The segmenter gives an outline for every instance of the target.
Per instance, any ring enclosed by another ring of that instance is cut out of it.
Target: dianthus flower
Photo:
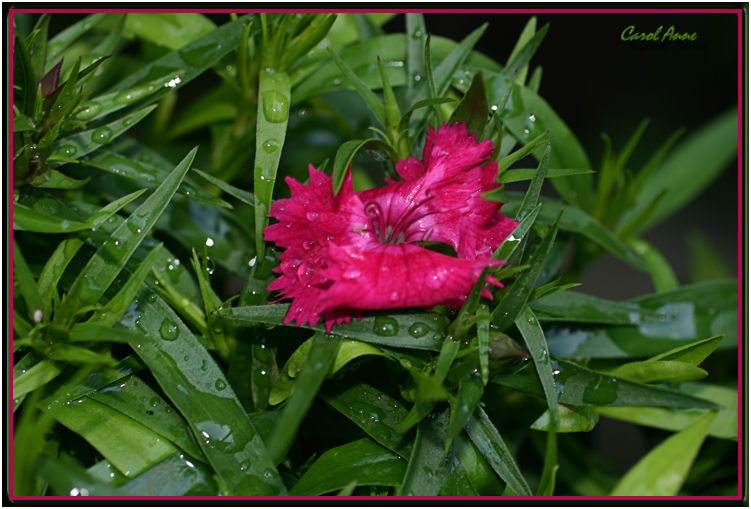
[[[331,178],[309,165],[309,185],[302,184],[289,177],[285,178],[292,197],[273,202],[269,216],[279,220],[265,229],[265,239],[285,248],[275,272],[282,274],[267,288],[293,300],[284,322],[315,324],[323,315],[328,331],[336,323],[348,322],[353,314],[368,310],[447,305],[456,309],[462,305],[485,266],[495,266],[503,262],[491,259],[492,254],[518,224],[500,213],[501,204],[483,199],[481,194],[496,188],[497,163],[488,161],[494,148],[491,141],[476,142],[463,124],[441,125],[438,132],[429,129],[421,162],[411,157],[395,164],[402,181],[387,180],[386,186],[354,193],[349,170],[339,194],[334,195]],[[435,242],[451,245],[457,254],[456,258],[430,250],[421,242]],[[485,283],[501,286],[491,275]],[[483,288],[483,296],[493,298],[487,288]]]

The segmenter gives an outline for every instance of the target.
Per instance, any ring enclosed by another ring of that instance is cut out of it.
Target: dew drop
[[[76,114],[76,118],[83,120],[89,120],[93,118],[98,114],[102,107],[100,103],[95,102],[90,102],[82,103],[80,111]]]
[[[172,341],[176,339],[179,335],[179,330],[177,324],[166,318],[165,318],[162,323],[160,327],[160,334],[163,339],[168,341]]]
[[[311,240],[305,240],[302,244],[304,250],[309,251],[315,246],[316,242]]]
[[[205,242],[205,244],[207,247],[211,247],[214,245],[214,241],[212,238],[208,237]]]
[[[399,300],[400,296],[400,293],[397,291],[395,291],[390,294],[390,300],[391,302],[395,302]]]
[[[435,290],[441,287],[446,279],[447,273],[446,269],[439,269],[429,274],[426,279],[426,284],[429,289]]]
[[[152,397],[149,401],[149,403],[151,407],[155,407],[159,406],[160,402],[159,398],[155,397]]]
[[[395,336],[398,332],[398,325],[397,321],[393,318],[386,316],[379,316],[375,318],[374,325],[373,329],[376,334],[382,336]]]
[[[91,138],[95,143],[103,144],[109,142],[112,137],[112,132],[110,128],[106,126],[103,126],[98,128],[92,133]]]
[[[356,278],[360,277],[361,273],[359,270],[355,269],[348,269],[342,274],[343,278],[350,280],[356,279]]]
[[[263,150],[267,153],[272,153],[278,150],[279,150],[280,146],[281,146],[279,142],[275,140],[266,140],[262,145]]]
[[[410,326],[408,331],[411,336],[418,338],[424,336],[428,333],[430,329],[428,325],[421,322],[416,322]]]
[[[217,379],[214,385],[218,391],[221,391],[225,389],[227,385],[226,382],[220,379]]]
[[[61,154],[67,157],[71,157],[75,155],[77,151],[76,147],[75,147],[71,145],[67,145],[62,147],[59,151]]]
[[[306,213],[306,218],[310,221],[312,222],[316,220],[319,216],[318,212],[312,212],[312,211]]]
[[[289,112],[289,102],[286,96],[275,90],[271,90],[263,93],[262,96],[262,104],[264,115],[267,121],[274,123],[279,123],[284,121],[287,119]]]

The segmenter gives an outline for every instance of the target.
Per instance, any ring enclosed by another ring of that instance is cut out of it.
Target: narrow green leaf
[[[348,324],[334,326],[331,331],[332,335],[364,341],[369,343],[404,348],[439,351],[445,337],[446,321],[443,316],[435,313],[391,313],[366,316],[359,320],[354,320]],[[289,308],[288,304],[235,307],[220,311],[220,315],[226,319],[238,324],[251,325],[260,323],[282,325]],[[312,326],[304,325],[305,328],[326,332],[325,324],[317,324]]]
[[[673,349],[655,356],[650,359],[654,361],[663,360],[671,360],[685,362],[697,366],[702,362],[715,350],[722,340],[722,335],[715,336]]]
[[[502,75],[508,78],[512,78],[517,72],[521,71],[525,74],[518,76],[518,82],[523,83],[526,78],[526,69],[531,59],[547,33],[548,25],[545,25],[532,36],[519,50],[515,47],[503,72]],[[534,26],[535,18],[531,18],[524,30],[526,31],[530,25]],[[521,42],[525,34],[524,31],[517,45]]]
[[[32,273],[26,262],[20,247],[15,239],[13,241],[13,276],[18,289],[26,305],[28,317],[36,322],[40,322],[44,318],[48,319],[50,317],[38,316],[44,308],[43,303],[42,296]]]
[[[216,28],[213,22],[204,15],[196,13],[130,13],[127,17],[125,31],[139,38],[172,50],[176,50],[197,39],[210,33]]]
[[[14,42],[14,58],[13,63],[15,80],[12,86],[17,87],[16,83],[20,83],[20,89],[17,98],[22,99],[21,106],[21,111],[31,118],[36,113],[37,105],[37,91],[39,87],[37,85],[37,78],[35,77],[28,46],[16,31]]]
[[[263,229],[269,224],[267,215],[270,209],[277,170],[286,133],[287,124],[289,116],[290,94],[290,84],[288,75],[280,70],[267,69],[259,73],[259,106],[257,110],[256,129],[256,149],[254,163],[255,223],[256,250],[257,256],[262,259],[265,252],[265,242],[263,236]]]
[[[155,433],[165,438],[183,451],[198,459],[203,459],[203,455],[192,435],[188,426],[179,414],[153,390],[135,375],[131,375],[117,381],[113,384],[90,394],[86,397],[120,412],[146,427]]]
[[[295,391],[285,407],[273,435],[269,441],[267,454],[271,462],[275,464],[280,462],[286,454],[288,449],[294,440],[298,429],[335,359],[341,340],[337,338],[318,333],[314,335],[310,350],[300,373],[298,383]]]
[[[266,460],[266,448],[260,436],[253,426],[231,387],[227,385],[224,374],[209,353],[169,306],[159,299],[153,302],[148,299],[150,292],[142,290],[137,300],[119,322],[122,326],[145,334],[128,342],[143,360],[167,397],[187,421],[205,456],[231,495],[275,495],[287,492],[274,466]]]
[[[317,14],[306,28],[302,32],[287,43],[285,47],[284,54],[282,58],[282,67],[287,68],[312,49],[324,38],[331,28],[337,18],[337,14]]]
[[[465,123],[469,134],[477,133],[477,137],[481,136],[487,120],[488,105],[482,72],[480,71],[474,76],[470,87],[452,114],[448,122],[450,124],[457,123]]]
[[[407,57],[406,61],[407,67],[407,94],[408,102],[411,103],[416,91],[418,83],[424,78],[425,68],[424,50],[426,42],[427,32],[425,26],[424,16],[420,13],[408,13],[405,15],[407,50]]]
[[[72,317],[75,307],[90,305],[95,303],[107,289],[154,224],[171,199],[190,166],[198,148],[194,148],[151,195],[113,232],[107,242],[102,245],[81,271],[73,283],[56,316],[57,323],[64,323]]]
[[[672,436],[654,448],[626,473],[610,494],[616,496],[630,495],[647,496],[672,496],[677,495],[691,468],[716,414],[712,412],[699,419],[693,424],[684,430]]]
[[[552,428],[558,433],[590,432],[594,428],[599,419],[599,415],[592,407],[584,406],[571,406],[558,404],[558,408],[559,420],[557,426]],[[549,408],[529,427],[533,430],[546,431],[550,430],[553,422]]]
[[[31,208],[19,202],[14,202],[13,209],[13,229],[29,231],[40,233],[68,233],[78,231],[87,230],[92,227],[90,224],[54,216]]]
[[[395,140],[398,135],[398,126],[401,115],[396,97],[389,82],[386,70],[382,61],[379,57],[377,60],[383,86],[383,94],[384,98],[383,107],[385,121],[384,128],[387,133],[390,140]]]
[[[13,381],[13,398],[18,399],[53,380],[61,371],[54,363],[48,360],[42,360],[17,375],[14,372]]]
[[[597,412],[603,416],[635,423],[639,425],[674,431],[680,431],[688,427],[702,416],[711,411],[705,410],[683,409],[672,409],[649,407],[595,407]],[[729,388],[703,383],[686,383],[679,386],[682,392],[718,403],[722,407],[711,425],[709,431],[710,436],[725,439],[738,440],[738,394],[736,389]]]
[[[384,105],[376,95],[360,78],[353,69],[348,66],[336,52],[330,50],[330,54],[343,75],[350,81],[358,93],[381,126],[387,126]]]
[[[122,315],[128,308],[138,293],[146,278],[151,272],[153,266],[160,255],[163,244],[159,243],[156,247],[151,250],[145,259],[141,262],[133,273],[101,310],[97,311],[86,323],[108,326],[115,324]]]
[[[134,479],[129,480],[123,484],[118,486],[118,495],[123,496],[155,497],[160,496],[216,496],[219,491],[212,470],[179,451],[143,473]],[[91,490],[90,495],[95,494]]]
[[[19,112],[19,113],[14,112],[13,117],[13,132],[23,132],[33,130],[37,128],[37,127],[33,120],[29,117]]]
[[[552,224],[558,215],[562,211],[560,218],[560,230],[581,234],[591,240],[621,260],[640,270],[645,270],[643,261],[633,250],[595,219],[577,207],[568,206],[554,200],[541,198],[542,206],[538,219],[541,224]],[[508,192],[510,199],[503,210],[507,215],[515,213],[519,205],[521,197],[519,193]],[[554,179],[558,182],[563,179]]]
[[[109,143],[114,139],[118,137],[131,128],[155,109],[157,105],[152,105],[136,111],[99,127],[78,133],[63,137],[57,139],[52,147],[53,153],[52,157],[57,155],[61,155],[69,158],[78,159],[87,154]]]
[[[39,460],[38,468],[40,473],[49,483],[50,494],[68,497],[72,495],[103,496],[123,496],[117,488],[109,486],[103,482],[98,481],[81,467],[71,461],[62,461],[58,459],[53,459],[46,455],[42,455]]]
[[[97,228],[101,226],[125,206],[141,196],[147,190],[143,189],[139,190],[124,196],[106,205],[87,218],[87,222],[91,224],[93,228]]]
[[[364,438],[326,451],[310,467],[290,491],[290,495],[297,496],[316,496],[342,489],[352,482],[356,482],[359,486],[398,486],[404,476],[406,464],[399,456],[377,444],[368,438]]]
[[[648,361],[632,362],[623,364],[612,370],[607,371],[612,375],[621,378],[643,383],[678,383],[696,380],[708,376],[706,371],[689,363],[675,360],[646,360]]]
[[[357,152],[364,146],[370,142],[380,142],[375,137],[363,140],[351,140],[344,143],[337,150],[334,161],[332,173],[333,189],[335,194],[338,193],[345,178],[347,172]]]
[[[366,384],[357,384],[331,394],[322,394],[325,402],[344,416],[352,421],[377,442],[402,457],[409,457],[411,449],[410,436],[396,432],[399,424],[407,416],[407,410],[396,400],[379,390]]]
[[[543,182],[546,176],[550,158],[550,143],[548,143],[543,156],[538,167],[537,172],[528,189],[516,213],[515,220],[519,222],[523,220],[538,204],[539,197]]]
[[[578,292],[568,291],[561,291],[536,299],[529,304],[535,310],[540,320],[621,325],[637,325],[647,323],[657,323],[668,318],[667,314],[646,309],[633,302],[620,302],[603,299]]]
[[[580,326],[572,324],[551,328],[545,332],[552,355],[568,358],[642,358],[646,355],[654,355],[710,337],[721,334],[725,335],[718,348],[737,348],[738,314],[738,289],[736,280],[720,280],[684,286],[672,291],[644,296],[630,301],[645,310],[666,315],[666,320],[654,322],[647,321],[636,326]]]
[[[466,426],[466,430],[471,440],[496,473],[501,477],[516,494],[531,497],[532,493],[520,469],[517,461],[496,428],[482,409],[478,407]]]
[[[671,156],[655,170],[645,182],[633,205],[621,218],[619,226],[628,223],[630,219],[637,216],[663,188],[668,190],[649,216],[637,229],[637,233],[653,227],[677,210],[685,205],[707,186],[728,166],[737,155],[738,115],[735,108],[720,115],[699,130],[691,134],[673,151]]]
[[[574,363],[558,359],[551,361],[559,402],[567,405],[620,406],[651,406],[667,408],[682,408],[713,409],[717,407],[713,402],[687,395],[679,392],[617,378],[590,370]],[[493,377],[492,381],[538,397],[543,398],[544,394],[536,374],[532,372],[532,367],[527,364],[515,372],[500,374]]]
[[[529,306],[525,306],[516,318],[515,323],[521,334],[530,353],[542,387],[554,425],[558,423],[558,406],[557,393],[553,377],[553,369],[544,334],[534,313]]]
[[[642,239],[633,238],[626,241],[626,244],[641,256],[652,278],[655,290],[659,292],[672,290],[680,286],[672,268],[669,263],[656,247]]]
[[[499,178],[499,183],[508,183],[524,181],[533,179],[537,173],[538,169],[515,169],[504,171]],[[546,174],[546,178],[564,177],[578,175],[595,173],[591,170],[587,169],[555,169],[549,168]]]
[[[227,183],[220,179],[194,168],[193,171],[231,196],[252,207],[255,207],[255,200],[253,194],[238,188]]]
[[[510,327],[526,303],[533,290],[543,268],[545,262],[554,242],[558,229],[557,220],[538,246],[530,261],[530,268],[519,276],[504,297],[491,314],[491,325],[502,331]]]
[[[446,430],[448,423],[447,410],[437,416],[424,420],[418,425],[416,438],[404,477],[399,490],[399,495],[412,496],[434,496],[438,494],[448,477],[451,455],[443,448],[446,440]]]
[[[90,179],[88,178],[79,180],[67,176],[55,170],[50,169],[36,177],[30,181],[31,186],[52,189],[76,189],[82,187],[88,183]]]
[[[68,428],[79,434],[128,477],[134,477],[174,453],[175,448],[143,425],[107,406],[86,397],[66,404],[55,407],[48,411],[55,419]]]
[[[92,14],[71,25],[50,39],[47,47],[46,64],[47,69],[58,60],[61,54],[77,39],[104,20],[106,14],[100,13]]]
[[[506,64],[506,68],[508,68],[514,59],[534,36],[537,31],[537,16],[531,16],[524,27],[514,47],[508,57]],[[524,84],[525,83],[528,70],[528,64],[519,69],[511,69],[512,77],[515,73],[515,81],[520,84]]]
[[[496,250],[491,259],[508,261],[512,261],[519,252],[523,241],[529,230],[535,222],[538,215],[541,209],[542,205],[540,204],[527,214],[524,219],[520,221],[518,225],[497,250]]]
[[[484,391],[484,386],[482,377],[473,372],[460,381],[458,387],[455,399],[451,403],[451,411],[446,443],[445,448],[448,449],[455,437],[459,435],[473,414],[483,395]]]
[[[481,377],[483,385],[487,385],[489,378],[489,359],[491,348],[491,344],[489,332],[490,330],[490,313],[489,308],[486,304],[482,304],[478,316],[477,328],[478,352]]]

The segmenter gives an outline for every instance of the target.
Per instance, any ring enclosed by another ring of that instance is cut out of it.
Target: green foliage
[[[205,496],[320,495],[659,495],[694,494],[693,479],[718,466],[736,465],[723,445],[738,439],[737,374],[728,370],[738,339],[738,287],[711,242],[699,233],[691,242],[691,284],[683,285],[670,263],[643,235],[698,196],[727,165],[736,150],[736,111],[727,112],[675,145],[681,132],[667,138],[637,171],[631,167],[649,130],[645,121],[619,151],[607,146],[596,173],[583,146],[539,92],[543,71],[532,64],[549,28],[530,18],[504,65],[472,50],[489,27],[482,25],[459,42],[433,36],[422,14],[407,14],[405,34],[383,34],[384,14],[250,14],[219,19],[198,14],[92,14],[52,34],[56,15],[15,14],[13,47],[13,210],[12,495]],[[458,312],[448,308],[364,311],[362,317],[326,330],[323,322],[297,327],[283,322],[290,306],[268,291],[281,253],[263,237],[272,201],[288,195],[279,178],[307,179],[307,164],[329,169],[337,194],[349,170],[358,190],[395,175],[395,161],[420,156],[426,129],[448,122],[463,122],[478,140],[493,139],[498,183],[521,183],[522,193],[501,187],[483,195],[520,224],[492,255],[505,264],[485,269]],[[636,424],[648,433],[675,431],[623,474],[579,435],[600,426],[600,416]],[[651,277],[656,293],[621,302],[571,290],[579,278],[604,252]],[[490,300],[480,297],[487,275],[502,281]],[[559,197],[547,197],[546,178]]]

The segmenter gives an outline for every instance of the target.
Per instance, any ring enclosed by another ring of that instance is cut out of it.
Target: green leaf
[[[265,460],[266,449],[231,387],[227,385],[224,374],[211,356],[169,306],[159,299],[153,302],[147,297],[151,292],[142,290],[137,299],[119,323],[126,328],[145,333],[140,339],[134,338],[128,342],[144,362],[165,394],[188,423],[204,454],[230,493],[236,495],[272,495],[286,492],[273,464]]]
[[[708,432],[709,427],[716,415],[712,412],[704,416],[684,430],[672,436],[654,448],[624,475],[610,494],[614,496],[633,495],[642,496],[672,496],[677,495],[688,474],[691,467]]]
[[[14,238],[13,245],[13,275],[19,291],[26,305],[27,313],[28,317],[37,322],[50,317],[38,316],[36,314],[44,309],[43,301],[36,282],[32,273],[26,262],[19,245]]]
[[[310,349],[300,373],[296,389],[283,410],[274,433],[269,441],[267,455],[273,463],[279,463],[284,457],[295,438],[299,427],[327,374],[332,366],[338,350],[341,340],[337,338],[318,333],[314,335]]]
[[[538,205],[524,218],[496,251],[493,255],[491,259],[499,260],[512,261],[519,252],[526,234],[535,222],[542,205]]]
[[[466,123],[467,130],[469,134],[477,133],[478,138],[480,137],[487,121],[488,106],[482,73],[480,70],[473,78],[471,86],[455,109],[450,118],[447,124],[460,123]]]
[[[76,189],[82,187],[89,182],[89,178],[80,180],[69,177],[55,170],[49,169],[36,177],[30,181],[30,184],[35,187],[55,189]]]
[[[538,169],[514,169],[504,171],[499,178],[499,183],[508,183],[524,181],[533,179],[537,173]],[[555,169],[549,168],[545,177],[549,179],[552,178],[572,176],[577,175],[595,173],[591,170],[587,169]]]
[[[178,448],[196,458],[202,459],[203,455],[184,420],[153,390],[135,375],[131,375],[117,381],[113,384],[90,394],[87,397],[120,412],[143,425],[155,433],[167,439]]]
[[[581,234],[591,240],[621,260],[640,270],[645,270],[643,261],[633,250],[606,228],[597,220],[576,207],[568,206],[550,199],[542,199],[542,206],[539,216],[539,224],[552,224],[561,211],[560,230]],[[507,215],[513,215],[519,207],[519,201],[521,197],[519,193],[507,192],[508,196],[511,198],[502,211]],[[558,182],[563,179],[554,179]]]
[[[549,294],[530,302],[530,306],[534,309],[540,320],[621,325],[638,325],[648,323],[657,323],[669,317],[668,313],[661,313],[644,308],[635,303],[629,302],[620,302],[603,299],[578,292],[568,291],[562,291]]]
[[[162,243],[159,243],[138,266],[137,268],[124,284],[119,288],[115,296],[112,297],[103,308],[95,313],[86,323],[94,323],[105,326],[110,326],[116,323],[133,301],[146,278],[151,272],[153,266],[161,253]]]
[[[142,39],[171,50],[176,50],[197,39],[210,33],[216,28],[213,22],[202,14],[194,13],[130,13],[127,17],[125,28],[126,32]]]
[[[655,170],[646,180],[637,196],[634,204],[621,218],[619,226],[626,224],[640,213],[660,191],[667,190],[652,211],[648,218],[637,227],[636,232],[647,230],[655,226],[674,212],[687,204],[713,181],[736,157],[738,149],[738,116],[735,108],[720,115],[699,130],[689,136],[675,148],[670,157]]]
[[[670,409],[650,407],[595,407],[597,412],[603,416],[635,423],[639,425],[674,431],[683,430],[709,411],[705,410],[685,409]],[[710,435],[719,438],[733,440],[738,440],[738,390],[705,383],[685,383],[680,386],[681,392],[715,402],[722,406],[712,423],[709,430]]]
[[[276,176],[282,149],[284,143],[289,115],[290,95],[290,84],[288,75],[280,70],[267,69],[259,72],[259,106],[257,110],[256,129],[256,148],[254,166],[255,222],[256,251],[257,256],[262,259],[265,252],[265,242],[263,236],[263,230],[268,224],[268,218]]]
[[[373,142],[381,142],[376,137],[363,140],[351,140],[342,144],[336,152],[332,174],[333,188],[335,194],[338,193],[345,178],[347,172],[355,156],[360,149],[367,144]]]
[[[87,218],[87,222],[91,224],[93,228],[97,228],[103,225],[122,208],[141,196],[146,191],[144,188],[124,196],[108,204],[97,211]]]
[[[122,496],[179,496],[183,495],[190,496],[217,496],[218,488],[214,480],[213,473],[209,468],[179,451],[137,477],[118,486],[118,494]],[[95,493],[90,489],[90,496]]]
[[[197,151],[196,146],[176,167],[155,191],[124,221],[115,230],[81,271],[73,283],[56,316],[56,323],[66,323],[73,315],[75,308],[94,304],[104,293],[152,227],[171,199],[190,166]]]
[[[95,26],[97,26],[108,15],[101,13],[97,13],[88,16],[71,25],[59,33],[49,41],[47,48],[46,63],[45,68],[49,69],[53,63],[57,62],[61,54],[76,40]]]
[[[282,67],[286,69],[296,62],[299,58],[307,53],[311,50],[324,38],[331,28],[337,18],[337,14],[317,14],[306,28],[285,45],[284,54],[282,58]]]
[[[13,398],[18,399],[53,380],[62,371],[54,363],[48,360],[42,360],[18,374],[14,373],[13,378]]]
[[[85,397],[76,401],[54,407],[48,411],[55,419],[68,428],[79,434],[128,477],[134,477],[174,453],[176,448],[143,425],[105,405]]]
[[[612,370],[607,371],[612,375],[617,377],[644,383],[678,383],[696,380],[708,376],[706,371],[686,362],[671,360],[646,360],[648,361],[634,362],[623,364]]]
[[[507,484],[516,494],[531,497],[532,493],[520,469],[517,461],[496,428],[482,409],[478,407],[474,415],[467,424],[466,430],[471,440],[493,469]]]
[[[332,492],[343,488],[352,482],[356,482],[358,486],[398,486],[403,478],[406,467],[405,461],[395,454],[377,444],[368,438],[364,438],[326,451],[310,467],[290,491],[290,495],[297,496],[316,496]]]
[[[433,496],[437,495],[448,478],[451,455],[443,448],[446,440],[446,430],[448,423],[447,412],[445,411],[435,417],[423,420],[417,427],[417,434],[404,478],[399,489],[399,495],[410,496]]]
[[[532,359],[544,393],[552,419],[553,424],[556,425],[558,421],[558,408],[557,393],[553,377],[553,369],[544,335],[534,312],[526,305],[516,318],[515,323],[524,340],[528,350],[531,354]]]
[[[713,402],[691,396],[675,391],[629,381],[593,371],[576,364],[559,359],[551,361],[559,402],[567,405],[620,406],[651,406],[667,408],[682,408],[713,409],[717,407]],[[527,364],[515,372],[500,374],[493,377],[492,381],[541,398],[545,397],[536,374],[532,372],[532,367]]]
[[[543,157],[540,162],[537,172],[528,189],[516,213],[515,220],[519,222],[523,220],[538,204],[539,197],[543,182],[546,176],[550,157],[550,143],[548,143]]]
[[[91,225],[87,223],[76,221],[55,216],[33,209],[19,202],[14,202],[13,207],[13,226],[14,230],[22,230],[40,233],[67,233],[91,229]]]
[[[509,61],[503,71],[502,75],[508,78],[513,78],[518,71],[522,71],[523,74],[517,77],[517,83],[523,83],[526,77],[526,72],[529,62],[544,38],[548,29],[548,24],[539,29],[520,49],[519,46],[525,38],[525,34],[530,26],[534,27],[536,20],[533,16],[525,27],[516,46],[509,57]]]
[[[559,418],[557,426],[552,428],[558,433],[589,432],[594,428],[599,419],[599,415],[592,407],[584,406],[571,406],[558,404],[558,410]],[[551,413],[548,408],[531,426],[531,429],[542,431],[547,431],[551,429],[552,424]]]
[[[679,284],[674,272],[669,263],[657,249],[657,248],[646,241],[642,239],[633,238],[626,241],[626,244],[642,257],[652,278],[655,290],[659,292],[672,290],[677,288]]]
[[[363,81],[353,69],[334,51],[330,51],[331,56],[341,72],[352,84],[358,93],[381,126],[387,127],[384,105],[371,89]]]
[[[664,321],[642,323],[635,326],[612,326],[608,327],[579,325],[574,324],[557,326],[547,330],[546,335],[551,353],[556,356],[570,358],[624,358],[654,355],[710,337],[721,334],[725,336],[720,344],[719,348],[737,348],[738,317],[737,280],[720,280],[687,285],[672,291],[645,296],[629,301],[646,311],[659,313],[668,316]]]
[[[399,424],[407,416],[407,410],[396,400],[377,389],[365,384],[356,384],[333,393],[326,393],[322,395],[325,402],[358,426],[377,442],[402,457],[409,457],[411,449],[409,435],[398,433],[397,429]]]
[[[663,360],[671,360],[685,362],[697,366],[702,362],[715,350],[722,340],[722,336],[715,336],[686,345],[678,347],[669,351],[657,355],[649,359],[654,361]]]
[[[482,377],[473,372],[462,379],[459,383],[455,399],[451,403],[451,408],[450,421],[447,434],[446,447],[446,451],[455,437],[459,435],[473,414],[483,395],[484,391],[484,385]]]
[[[387,314],[377,314],[364,317],[360,320],[354,320],[348,324],[334,326],[331,331],[332,335],[363,341],[369,343],[402,348],[411,348],[425,350],[440,350],[446,330],[446,319],[437,313],[393,313]],[[270,305],[236,307],[220,311],[220,315],[226,319],[238,324],[251,325],[260,323],[282,325],[289,308],[289,304],[274,304]],[[302,327],[325,332],[325,324],[317,324],[312,326],[306,325]]]
[[[425,26],[424,16],[420,13],[405,13],[407,53],[406,57],[407,71],[407,81],[406,79],[408,103],[412,103],[419,81],[424,78],[425,68],[424,50],[426,43],[427,32]]]
[[[156,108],[155,104],[129,114],[123,117],[93,129],[57,139],[53,145],[51,158],[59,155],[68,158],[77,159],[109,143],[114,139],[118,137],[139,122]]]
[[[486,72],[486,87],[488,91],[488,99],[491,104],[500,104],[509,87],[512,87],[510,112],[503,117],[503,123],[519,141],[525,143],[545,132],[556,142],[551,146],[550,167],[554,168],[591,169],[589,161],[583,148],[573,133],[547,103],[539,95],[528,88],[514,84],[506,77],[498,73]],[[588,210],[592,197],[592,176],[584,174],[553,179],[551,183],[567,203],[576,205]],[[538,161],[542,156],[542,149],[534,154]]]
[[[37,128],[37,127],[33,120],[29,117],[21,113],[14,112],[12,120],[13,120],[13,132],[23,132],[33,130]]]
[[[252,193],[242,190],[204,172],[194,168],[193,171],[195,172],[208,181],[235,198],[252,207],[255,207],[255,200]]]
[[[517,83],[522,84],[526,81],[526,77],[528,70],[528,64],[524,64],[521,68],[515,67],[511,67],[512,61],[536,34],[537,20],[536,16],[531,16],[522,31],[518,39],[507,60],[506,66],[506,70],[510,70],[511,76],[514,76]]]
[[[491,325],[502,331],[510,327],[528,300],[542,271],[544,264],[553,245],[557,233],[558,227],[556,222],[541,241],[530,260],[530,268],[519,276],[491,314]]]
[[[39,474],[49,482],[50,494],[68,497],[72,495],[111,496],[122,496],[121,492],[117,488],[109,486],[103,482],[98,481],[77,464],[70,461],[62,461],[58,459],[53,459],[43,454],[38,461]]]
[[[725,258],[725,254],[718,244],[712,241],[708,235],[698,230],[694,230],[689,233],[687,240],[689,264],[688,275],[689,282],[695,282],[716,279],[724,279],[732,277],[732,273]]]
[[[102,151],[82,163],[84,164],[145,185],[148,188],[153,188],[165,179],[169,173],[169,169],[139,161],[110,151]],[[178,188],[177,193],[195,199],[218,206],[230,208],[230,204],[217,198],[204,190],[190,184],[188,175],[185,180]]]

